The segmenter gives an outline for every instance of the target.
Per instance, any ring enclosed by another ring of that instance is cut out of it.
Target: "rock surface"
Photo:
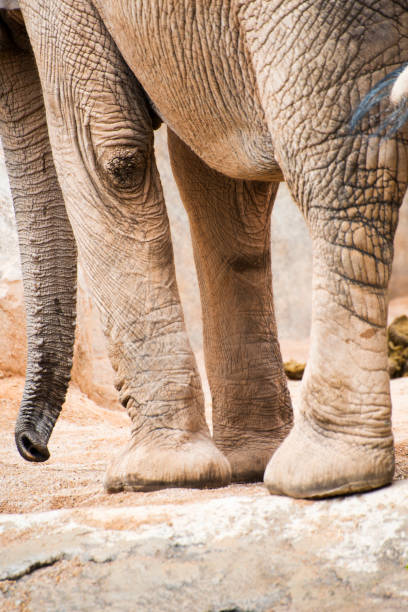
[[[199,500],[179,505],[173,503],[132,507],[52,512],[23,517],[14,515],[0,518],[0,528],[12,538],[0,562],[3,607],[5,611],[11,597],[29,610],[56,611],[101,610],[126,611],[143,610],[167,612],[204,611],[357,610],[400,610],[408,608],[407,571],[408,483],[404,482],[389,488],[363,496],[315,503],[301,502],[266,495],[259,487],[249,492],[231,493],[227,497]]]

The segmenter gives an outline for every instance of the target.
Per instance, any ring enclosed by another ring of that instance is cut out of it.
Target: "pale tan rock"
[[[6,279],[0,279],[0,376],[3,377],[12,374],[23,376],[25,374],[26,360],[26,346],[25,317],[23,305],[23,292],[21,280],[10,281]]]

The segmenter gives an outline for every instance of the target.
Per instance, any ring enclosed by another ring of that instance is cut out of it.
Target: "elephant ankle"
[[[167,431],[165,435],[161,431],[142,440],[132,439],[124,450],[119,453],[113,460],[107,471],[104,482],[104,487],[108,492],[133,491],[149,491],[172,487],[205,488],[214,488],[227,485],[231,480],[231,469],[227,459],[216,447],[208,436],[199,432],[193,433],[174,431]]]
[[[312,429],[329,440],[343,439],[352,444],[359,444],[368,448],[380,444],[382,440],[392,439],[391,405],[384,393],[369,397],[366,393],[363,398],[359,393],[350,394],[344,391],[342,396],[335,402],[323,405],[313,397],[311,402],[309,396],[302,398],[300,409],[300,416],[308,425]]]
[[[271,459],[266,469],[264,481],[270,493],[285,495],[297,498],[319,498],[375,489],[390,483],[394,472],[394,455],[392,434],[378,438],[368,438],[363,442],[362,438],[353,439],[348,435],[327,435],[324,431],[314,427],[303,415],[299,415],[291,432]]]
[[[232,482],[258,482],[263,480],[264,472],[269,461],[272,456],[289,433],[292,427],[292,419],[290,421],[272,430],[254,430],[248,429],[244,430],[223,426],[214,426],[214,430],[213,439],[217,447],[225,456],[231,465],[232,477]]]

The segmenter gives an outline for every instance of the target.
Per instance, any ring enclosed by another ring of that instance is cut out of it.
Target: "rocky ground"
[[[408,378],[392,381],[397,459],[397,480],[392,486],[373,493],[318,502],[298,501],[268,495],[262,484],[234,485],[222,489],[201,491],[176,489],[151,493],[122,493],[110,496],[103,492],[102,481],[107,458],[122,446],[128,435],[128,418],[122,411],[101,408],[73,386],[50,443],[51,459],[45,464],[28,464],[21,459],[14,447],[13,426],[24,381],[18,377],[5,377],[0,382],[0,610],[67,612],[83,610],[213,611],[348,610],[402,610],[408,607],[408,482],[400,480],[408,476]],[[290,382],[292,396],[297,405],[300,383]]]

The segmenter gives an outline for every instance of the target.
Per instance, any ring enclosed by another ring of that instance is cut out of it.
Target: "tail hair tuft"
[[[350,128],[352,132],[355,132],[362,119],[379,104],[385,99],[390,100],[390,96],[393,85],[403,71],[408,67],[408,63],[395,70],[379,81],[363,99],[354,113],[350,122]],[[395,135],[408,120],[408,98],[404,95],[396,106],[389,104],[390,107],[387,116],[381,121],[379,126],[374,135],[377,136],[385,136],[389,138]],[[377,113],[376,118],[381,119],[380,113]]]

